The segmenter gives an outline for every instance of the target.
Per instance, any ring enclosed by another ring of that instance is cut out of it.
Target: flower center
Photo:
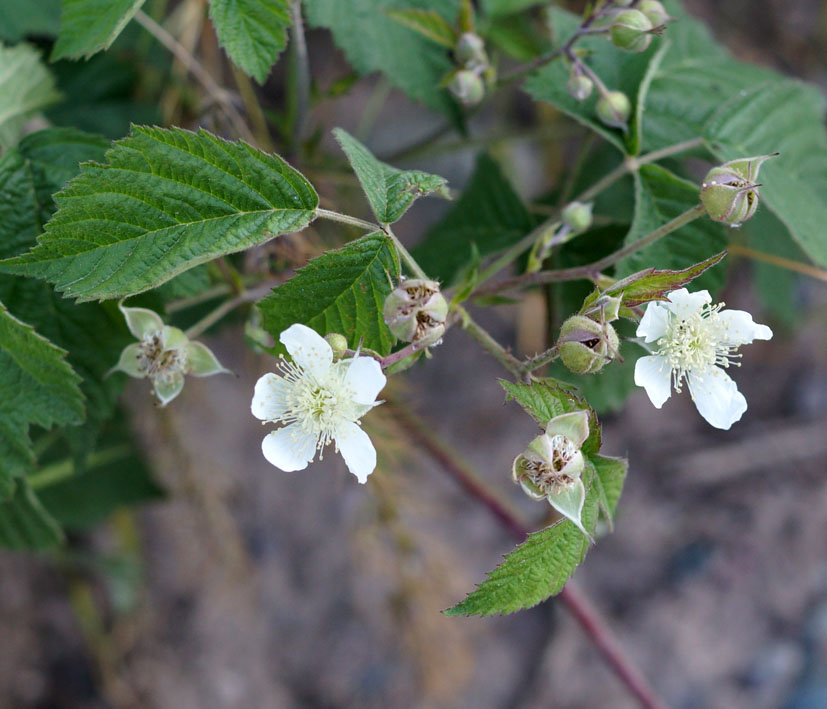
[[[721,327],[719,313],[725,304],[721,303],[714,305],[704,305],[702,309],[681,320],[671,312],[666,332],[657,342],[659,348],[656,353],[667,360],[672,371],[675,390],[680,393],[683,379],[690,373],[701,378],[711,366],[719,365],[727,368],[738,355],[734,354],[737,347],[728,344],[721,336],[725,329]]]
[[[533,485],[546,494],[555,495],[562,491],[575,481],[575,477],[563,472],[578,452],[578,448],[565,435],[557,434],[550,438],[552,453],[551,461],[536,460],[525,460],[524,469]]]
[[[138,351],[138,369],[146,374],[150,378],[163,381],[171,379],[176,373],[184,371],[187,365],[187,358],[184,349],[173,349],[165,350],[159,333],[154,333],[143,337],[139,344]]]

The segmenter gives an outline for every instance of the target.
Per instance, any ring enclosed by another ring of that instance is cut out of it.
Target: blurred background
[[[389,403],[364,420],[379,449],[379,467],[365,488],[356,484],[337,455],[296,474],[270,468],[259,452],[264,429],[248,413],[253,384],[274,363],[245,347],[240,320],[206,340],[237,378],[192,379],[171,407],[156,409],[144,381],[130,384],[124,399],[134,431],[166,499],[149,506],[117,512],[97,530],[74,534],[65,553],[36,556],[0,551],[0,707],[159,707],[222,709],[226,707],[635,707],[573,620],[553,600],[506,618],[447,618],[440,613],[471,590],[514,544],[508,534],[411,439]],[[786,308],[759,304],[751,285],[756,268],[746,259],[734,259],[724,301],[773,326],[774,340],[750,346],[735,377],[750,404],[746,416],[727,433],[708,427],[685,394],[656,411],[641,390],[632,394],[621,413],[603,415],[605,454],[629,456],[630,470],[613,534],[601,539],[572,581],[606,615],[631,656],[671,707],[827,708],[827,306],[827,285],[815,278],[763,271],[761,278],[784,278]],[[538,526],[544,514],[509,481],[510,462],[536,432],[533,422],[502,394],[501,369],[462,332],[451,332],[432,360],[393,380],[388,399],[408,401],[428,431],[447,443],[529,523]],[[826,86],[827,4],[815,0],[686,0],[687,4],[738,57]],[[570,123],[516,91],[505,91],[474,119],[472,136],[506,135],[489,147],[525,200],[538,199],[559,184],[568,164],[565,144],[538,138],[538,128],[581,135]],[[310,132],[341,125],[385,156],[431,132],[439,120],[373,77],[317,104]],[[120,107],[102,128],[89,113],[87,129],[121,136],[128,120],[195,125],[185,95],[171,96],[148,72],[134,70],[135,38],[128,35],[110,53],[125,64],[120,93],[101,98]],[[522,356],[542,349],[548,333],[541,296],[481,313],[481,321]],[[448,136],[442,149],[407,156],[398,163],[445,175],[456,190],[465,185],[480,145]],[[308,40],[313,76],[326,87],[347,78],[343,60],[325,31],[310,30]],[[321,193],[358,212],[365,209],[347,176],[305,171]],[[398,228],[402,238],[412,245],[446,207],[437,200],[420,200]],[[298,265],[325,245],[328,236],[311,231],[304,239],[286,239],[279,256]],[[285,79],[281,65],[260,92],[263,106],[278,106]],[[93,63],[63,70],[70,80]],[[103,87],[87,77],[79,86]]]

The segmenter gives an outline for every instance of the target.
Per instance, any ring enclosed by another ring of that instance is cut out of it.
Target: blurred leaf
[[[529,8],[539,5],[544,4],[545,0],[482,0],[482,10],[484,14],[491,17],[495,17],[517,13]]]
[[[7,148],[15,144],[26,122],[30,117],[59,99],[54,78],[42,62],[40,52],[29,44],[22,44],[12,47],[6,47],[0,43],[0,148]]]
[[[78,385],[80,379],[65,359],[65,351],[56,346],[35,331],[33,327],[16,319],[0,302],[0,390],[4,394],[0,398],[0,500],[12,493],[12,477],[20,475],[35,462],[28,433],[30,425],[35,424],[47,429],[54,425],[66,425],[82,422],[84,415],[84,400]]]
[[[378,221],[383,224],[390,224],[400,219],[414,201],[418,198],[434,192],[443,192],[446,187],[446,179],[420,171],[403,171],[377,160],[366,147],[342,129],[336,128],[333,132],[336,139],[340,144],[357,176]]]
[[[738,93],[718,108],[704,126],[704,135],[712,152],[722,161],[777,152],[782,154],[765,164],[759,174],[761,199],[787,227],[795,240],[817,265],[827,266],[827,237],[825,231],[827,215],[827,134],[824,127],[825,101],[818,89],[793,81],[772,81]]]
[[[548,49],[548,41],[537,29],[531,18],[521,13],[509,16],[499,16],[484,25],[481,33],[488,42],[518,61],[525,62],[531,61]]]
[[[141,7],[145,0],[61,0],[61,20],[59,36],[51,57],[52,61],[67,58],[88,58],[94,54],[109,47]]]
[[[287,30],[291,23],[289,0],[210,0],[209,5],[210,15],[220,43],[234,63],[263,85],[272,67],[287,44]]]
[[[116,298],[146,291],[203,262],[262,243],[278,235],[302,229],[314,218],[318,198],[311,184],[278,156],[265,154],[243,143],[229,143],[203,130],[197,132],[136,126],[129,137],[117,142],[107,154],[108,165],[83,164],[80,175],[54,197],[59,209],[30,253],[0,263],[0,271],[46,278],[66,294],[82,300]]]
[[[308,21],[313,26],[329,28],[336,43],[344,52],[352,66],[363,75],[380,70],[393,85],[405,92],[409,97],[443,113],[459,125],[461,115],[457,105],[446,91],[437,85],[452,67],[445,49],[387,16],[387,10],[410,9],[412,2],[406,0],[304,0]],[[446,21],[451,22],[457,17],[459,0],[416,0],[417,9],[437,11]]]
[[[474,171],[467,186],[458,200],[440,221],[431,228],[422,242],[413,249],[413,254],[427,274],[451,284],[462,269],[474,258],[475,251],[481,258],[510,246],[528,233],[533,225],[532,218],[496,163],[489,155],[483,153],[478,156]]]
[[[302,323],[316,330],[319,334],[340,333],[346,337],[351,348],[355,349],[362,342],[363,346],[385,355],[389,353],[394,339],[384,322],[382,312],[384,301],[399,276],[399,261],[391,239],[381,232],[375,232],[350,243],[340,249],[326,253],[312,260],[290,280],[274,289],[272,294],[258,303],[263,317],[263,326],[277,342],[281,332],[294,323]]]
[[[390,18],[422,35],[430,40],[453,50],[458,38],[456,30],[440,15],[435,10],[408,9],[406,10],[388,10],[386,13]]]
[[[16,42],[30,36],[54,36],[58,34],[60,11],[60,0],[4,0],[0,5],[0,40]]]
[[[690,267],[724,250],[728,241],[724,227],[705,216],[695,220],[626,258],[617,265],[615,275],[618,279],[649,267],[676,270]],[[636,198],[634,221],[625,240],[625,244],[631,244],[699,203],[699,190],[694,184],[678,177],[661,167],[652,164],[643,166],[635,176]],[[696,290],[705,289],[715,293],[723,286],[725,271],[719,268],[706,271],[694,283]]]
[[[39,550],[57,546],[63,542],[64,538],[62,531],[57,523],[47,512],[29,486],[25,478],[18,478],[16,482],[14,493],[9,499],[0,503],[0,547],[21,550]]]

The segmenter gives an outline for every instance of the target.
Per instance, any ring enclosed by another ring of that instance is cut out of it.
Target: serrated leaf
[[[393,85],[405,92],[409,97],[445,114],[456,123],[460,123],[460,111],[447,91],[438,87],[441,78],[453,68],[444,48],[401,25],[386,14],[388,10],[410,9],[412,2],[405,0],[303,0],[309,24],[328,28],[333,34],[335,42],[345,53],[350,64],[363,76],[380,70]],[[419,0],[415,3],[418,9],[437,11],[449,23],[457,16],[460,0]]]
[[[0,418],[0,500],[11,492],[11,477],[21,475],[34,461],[28,430],[32,423],[47,429],[55,425],[65,425],[82,422],[84,414],[83,396],[78,385],[80,379],[65,359],[65,352],[37,333],[33,327],[16,319],[0,302]]]
[[[485,153],[478,155],[475,167],[468,184],[461,196],[444,217],[428,231],[425,238],[413,251],[414,256],[426,272],[432,277],[442,279],[445,283],[452,284],[464,267],[476,257],[483,257],[508,247],[527,234],[533,226],[532,218],[495,161]]]
[[[135,127],[129,137],[115,143],[107,154],[108,164],[83,164],[80,175],[54,197],[59,209],[31,252],[0,263],[0,271],[39,277],[54,283],[58,290],[81,300],[117,298],[146,291],[199,264],[264,242],[275,236],[304,228],[315,216],[319,197],[304,177],[277,156],[265,154],[244,143],[224,141],[203,130],[194,133],[180,129]]]
[[[209,0],[210,15],[220,43],[234,63],[259,82],[263,84],[276,60],[287,44],[287,30],[291,23],[289,0]]]
[[[548,528],[528,536],[527,540],[510,553],[466,599],[447,611],[447,615],[486,615],[506,614],[534,606],[559,592],[585,557],[590,542],[570,520],[562,520]],[[627,461],[595,455],[587,460],[587,471],[591,471],[591,479],[581,518],[585,528],[593,535],[599,513],[600,501],[607,506],[609,514],[613,515],[625,478],[627,467]]]
[[[417,198],[446,189],[446,182],[444,178],[424,172],[412,170],[403,171],[377,160],[367,148],[341,128],[335,128],[333,133],[346,155],[366,195],[376,217],[381,224],[388,224],[398,221]]]
[[[771,81],[737,94],[718,108],[704,126],[704,135],[711,151],[722,161],[780,151],[780,155],[765,165],[760,174],[760,199],[786,226],[795,240],[817,265],[827,266],[827,240],[824,230],[827,219],[827,133],[824,128],[825,100],[816,88],[792,81]]]
[[[114,308],[109,310],[97,304],[76,304],[57,295],[51,286],[42,281],[9,275],[0,275],[0,299],[16,317],[35,326],[38,332],[69,352],[67,360],[83,379],[81,389],[87,400],[87,416],[83,425],[70,427],[65,433],[78,464],[94,444],[101,425],[111,414],[124,382],[121,377],[104,377],[116,361],[121,351],[131,340],[120,316]],[[91,159],[101,159],[110,141],[69,129],[50,129],[27,135],[15,150],[9,151],[0,159],[0,258],[15,256],[30,248],[54,209],[51,195],[62,187],[78,170],[78,162]]]
[[[0,43],[0,148],[7,148],[15,144],[26,122],[31,116],[57,101],[60,96],[55,87],[55,79],[42,62],[40,52],[29,44],[22,44],[12,47],[6,47]]]
[[[19,478],[16,482],[14,493],[10,498],[0,503],[0,547],[21,550],[39,550],[57,546],[63,542],[64,537],[59,525],[47,512],[27,483],[25,478]],[[0,478],[4,474],[0,469]]]
[[[704,215],[650,245],[636,252],[619,263],[616,268],[616,277],[621,278],[649,267],[677,270],[692,266],[724,250],[727,243],[727,237],[722,226]],[[625,244],[631,244],[699,203],[699,191],[696,185],[680,178],[662,167],[652,164],[643,166],[634,176],[636,197],[634,221],[625,240]],[[721,269],[713,269],[702,274],[695,283],[696,289],[705,289],[715,292],[722,287],[725,275]]]
[[[627,139],[635,151],[634,134],[626,137],[620,130],[608,127],[598,120],[595,109],[599,92],[594,90],[592,97],[584,101],[578,101],[569,94],[567,89],[570,67],[560,60],[548,64],[529,76],[523,88],[536,99],[549,103],[600,135],[622,152],[627,152]],[[650,62],[659,50],[661,40],[656,38],[646,52],[636,54],[621,52],[603,37],[587,37],[578,41],[577,48],[589,51],[588,64],[612,90],[619,90],[626,94],[634,107]],[[552,22],[558,35],[557,44],[562,45],[580,25],[580,18],[563,10],[551,7]]]
[[[106,49],[110,46],[141,7],[145,0],[61,0],[61,19],[59,35],[51,56],[52,61],[68,58],[88,58],[98,52]]]
[[[60,0],[4,0],[0,5],[0,39],[15,42],[25,38],[30,35],[43,36],[53,36],[57,34],[59,26],[60,8]]]
[[[643,270],[617,281],[604,291],[604,294],[616,297],[622,294],[622,302],[624,306],[632,307],[656,300],[667,300],[667,293],[686,285],[708,269],[720,263],[727,253],[722,252],[688,268],[676,271],[666,270],[659,270],[652,268]]]
[[[375,232],[312,260],[290,280],[274,289],[272,294],[258,303],[263,317],[263,326],[277,341],[281,332],[294,323],[301,323],[314,329],[322,335],[335,332],[345,336],[352,349],[360,345],[384,355],[389,353],[394,339],[384,322],[382,312],[384,301],[399,276],[399,262],[393,242],[383,233]]]
[[[434,42],[453,50],[458,38],[457,32],[443,17],[433,10],[410,9],[390,10],[386,12],[389,17],[399,23],[415,31]]]

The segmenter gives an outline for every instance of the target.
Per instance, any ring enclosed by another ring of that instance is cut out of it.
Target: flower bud
[[[592,374],[598,372],[612,359],[617,357],[619,342],[618,337],[613,327],[606,322],[599,322],[582,315],[574,315],[563,323],[558,340],[558,348],[562,363],[572,372],[578,374]]]
[[[386,298],[383,309],[383,317],[391,332],[400,340],[413,343],[419,348],[429,347],[439,343],[445,331],[445,324],[449,307],[446,300],[439,290],[439,285],[436,281],[420,279],[404,279]]]
[[[575,201],[567,205],[564,209],[561,216],[563,223],[567,225],[575,233],[581,233],[590,228],[592,221],[592,203],[583,203]]]
[[[660,27],[671,19],[661,2],[657,0],[642,0],[636,8],[645,15],[649,20],[654,28]]]
[[[583,101],[589,97],[593,90],[594,84],[591,78],[580,73],[575,66],[572,70],[567,86],[568,93],[574,98],[579,101]]]
[[[767,155],[730,161],[709,171],[703,181],[700,194],[701,201],[711,219],[732,226],[738,226],[743,222],[752,217],[757,209],[759,198],[758,189],[759,185],[755,183],[761,164],[777,154]]]
[[[485,87],[483,81],[476,72],[467,69],[463,69],[456,72],[448,85],[449,90],[462,105],[468,107],[476,105],[482,101],[485,93]]]
[[[324,338],[326,342],[330,345],[333,355],[334,361],[338,361],[344,356],[348,349],[348,343],[346,338],[342,335],[338,333],[328,333]]]
[[[598,101],[596,108],[598,118],[606,125],[619,128],[625,131],[627,130],[627,124],[631,111],[631,104],[628,98],[623,92],[617,91],[610,91],[603,95]]]
[[[461,35],[458,40],[454,50],[454,54],[457,64],[468,69],[482,68],[486,68],[489,63],[488,57],[485,49],[484,41],[477,35],[470,32],[466,32]]]
[[[643,52],[648,48],[651,42],[653,25],[647,16],[639,10],[629,9],[618,13],[614,18],[610,30],[610,37],[613,44],[617,47],[630,52]]]

